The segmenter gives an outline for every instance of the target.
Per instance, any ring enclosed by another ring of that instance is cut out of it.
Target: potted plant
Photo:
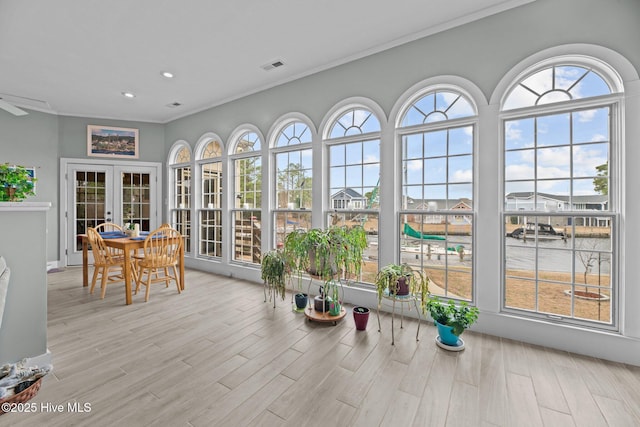
[[[464,343],[459,337],[464,331],[467,328],[477,321],[479,314],[479,308],[469,306],[467,302],[463,301],[457,305],[451,298],[447,303],[440,300],[437,296],[433,296],[426,304],[426,308],[436,324],[439,335],[435,341],[443,348],[454,350],[459,350],[464,348]]]
[[[295,310],[301,312],[299,311],[303,311],[306,307],[308,302],[308,294],[303,292],[297,292],[294,297],[295,299],[295,306],[296,306]]]
[[[304,272],[319,277],[324,283],[320,288],[320,294],[314,300],[314,307],[316,311],[327,311],[340,314],[341,310],[340,282],[334,280],[340,276],[348,279],[360,276],[363,260],[363,252],[368,244],[365,231],[361,226],[348,227],[344,226],[332,226],[326,229],[295,230],[286,236],[283,248],[287,262],[297,273],[299,288]],[[323,310],[317,310],[316,306]]]
[[[305,231],[301,229],[296,229],[286,235],[283,247],[283,252],[287,266],[292,274],[295,274],[297,281],[297,289],[294,289],[292,281],[292,292],[295,292],[295,311],[303,311],[308,303],[308,294],[302,291],[302,273],[307,271],[309,256],[305,250],[302,240],[305,236]]]
[[[324,284],[323,289],[324,295],[328,302],[329,308],[329,314],[333,316],[339,315],[341,311],[342,298],[340,297],[341,283],[331,280]]]
[[[276,296],[279,294],[284,301],[285,294],[286,282],[289,270],[284,253],[280,250],[273,250],[264,254],[261,261],[261,277],[264,283],[265,289],[265,303],[267,299],[267,288],[269,292],[269,299],[273,298],[274,308],[276,303]]]
[[[375,283],[378,296],[378,304],[381,304],[385,291],[391,296],[396,297],[398,296],[411,295],[417,298],[421,302],[421,306],[424,312],[426,302],[428,298],[428,279],[421,270],[414,270],[407,263],[401,264],[388,264],[380,269],[375,279]]]
[[[30,175],[28,170],[24,166],[10,165],[9,163],[0,164],[0,201],[22,201],[28,196],[35,194],[34,189],[35,178]]]
[[[362,331],[366,330],[366,327],[368,322],[370,311],[367,307],[359,306],[353,307],[353,312],[354,322],[356,326],[356,330]]]
[[[333,279],[339,272],[346,277],[356,277],[360,274],[362,266],[362,254],[367,245],[366,234],[362,226],[346,227],[332,226],[326,229],[313,228],[307,231],[297,230],[289,234],[285,240],[284,246],[287,257],[299,272],[305,271],[326,281]]]

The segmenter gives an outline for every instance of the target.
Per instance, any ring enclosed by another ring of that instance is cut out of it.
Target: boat
[[[550,240],[567,240],[567,234],[563,231],[556,231],[550,224],[536,223],[527,223],[526,226],[517,228],[506,236],[524,240],[529,239]]]

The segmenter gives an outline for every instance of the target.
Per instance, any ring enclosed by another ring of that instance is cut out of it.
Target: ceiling
[[[64,115],[164,123],[385,49],[527,3],[532,0],[187,0],[180,1],[161,0],[0,0],[0,97],[21,107]],[[280,61],[285,65],[266,71],[261,67]],[[162,70],[175,74],[173,79],[162,77]],[[122,92],[131,92],[136,96],[130,99],[123,96]]]

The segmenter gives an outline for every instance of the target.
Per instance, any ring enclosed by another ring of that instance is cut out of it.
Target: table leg
[[[124,252],[124,267],[125,283],[126,305],[130,305],[132,303],[132,299],[131,292],[132,294],[131,283],[131,278],[132,274],[131,265],[130,251],[126,250]]]
[[[88,285],[88,238],[83,236],[82,241],[82,248],[83,282],[83,287],[87,287]]]

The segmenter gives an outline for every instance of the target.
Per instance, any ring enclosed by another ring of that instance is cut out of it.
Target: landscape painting
[[[139,155],[139,129],[100,126],[94,125],[88,125],[87,134],[87,151],[88,156],[97,157],[124,158],[137,159]]]

